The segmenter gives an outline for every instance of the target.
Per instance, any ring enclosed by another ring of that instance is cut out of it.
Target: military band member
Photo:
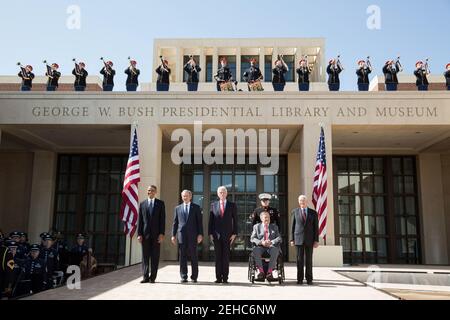
[[[20,280],[23,279],[23,275],[22,270],[26,258],[20,259],[17,254],[17,250],[20,244],[13,240],[7,240],[6,244],[10,251],[12,255],[13,261],[13,267],[12,272],[8,286],[9,295],[13,298],[28,293],[23,289],[23,285]]]
[[[428,89],[429,81],[428,83],[427,75],[429,74],[427,69],[422,61],[417,61],[415,65],[416,69],[415,68],[414,74],[416,77],[416,85],[418,89],[418,91],[427,91]]]
[[[9,234],[9,239],[17,243],[17,254],[18,258],[22,259],[26,258],[28,254],[28,250],[26,246],[21,245],[20,243],[22,232],[18,231],[14,231]]]
[[[157,91],[169,91],[171,70],[168,65],[168,60],[164,59],[161,58],[161,63],[157,68],[156,70],[155,70],[158,75],[157,80]]]
[[[339,75],[342,71],[342,67],[341,67],[340,63],[338,63],[336,59],[331,59],[327,68],[328,80],[329,91],[339,91],[340,85]]]
[[[33,72],[33,68],[31,65],[27,65],[26,67],[21,70],[18,74],[18,76],[22,78],[21,92],[22,91],[30,91],[32,87],[32,82],[35,76]]]
[[[89,253],[87,252],[92,252],[92,249],[88,248],[89,247],[85,245],[85,237],[83,234],[79,233],[76,238],[77,239],[77,243],[71,250],[71,264],[73,265],[77,265],[79,266],[84,256]]]
[[[298,83],[299,91],[309,91],[309,82],[310,84],[309,76],[311,71],[305,59],[301,59],[299,62],[299,68],[295,69],[298,76]]]
[[[259,195],[259,197],[261,206],[255,209],[251,215],[250,216],[250,217],[252,221],[252,225],[254,225],[261,222],[260,218],[260,214],[264,211],[268,212],[270,216],[270,221],[271,223],[275,223],[280,229],[280,215],[277,209],[273,207],[270,206],[270,201],[272,197],[271,195],[266,193],[263,193]]]
[[[366,64],[367,63],[363,60],[359,60],[358,63],[358,69],[356,70],[357,78],[358,90],[361,91],[368,91],[369,87],[369,75],[372,71],[372,68]]]
[[[59,67],[60,66],[56,63],[52,63],[51,66],[51,70],[46,72],[45,74],[48,78],[47,83],[47,91],[56,91],[58,87],[58,83],[60,76],[61,78],[61,73],[58,71]]]
[[[394,60],[387,60],[383,69],[383,73],[385,77],[385,81],[386,91],[397,91],[398,81],[397,73],[401,71],[401,66],[398,60],[397,60],[394,65]]]
[[[194,56],[190,56],[190,60],[184,65],[184,70],[188,75],[188,77],[186,81],[188,91],[198,91],[199,73],[201,70],[200,66],[198,66],[198,65],[193,57]]]
[[[113,62],[111,61],[107,61],[104,66],[100,71],[100,74],[104,75],[103,76],[103,91],[112,91],[114,86],[114,77],[116,72],[115,71],[112,67],[113,67]]]
[[[36,293],[45,290],[46,287],[47,277],[45,262],[42,258],[39,257],[40,251],[40,244],[33,244],[30,249],[30,255],[24,262],[23,269],[24,267],[25,276],[24,283],[26,287],[26,292],[29,293],[29,292]]]
[[[85,63],[83,62],[79,62],[73,70],[72,73],[75,77],[74,87],[75,91],[85,91],[87,85],[86,83],[86,79],[88,75],[88,73],[86,69],[85,68]]]
[[[250,68],[249,68],[244,72],[243,76],[243,80],[247,82],[248,84],[248,90],[251,91],[251,84],[252,84],[263,79],[263,76],[260,70],[256,65],[256,59],[252,58],[250,60]]]
[[[233,77],[231,72],[228,66],[227,60],[226,58],[222,58],[221,60],[220,58],[220,65],[221,65],[214,77],[217,83],[216,84],[217,91],[222,91],[221,86],[223,84],[229,81],[232,81]]]
[[[3,235],[0,239],[0,300],[3,296],[10,295],[10,291],[12,286],[13,281],[14,259],[11,251],[4,243]]]
[[[25,254],[28,255],[30,248],[30,244],[28,242],[28,237],[27,233],[23,232],[20,232],[20,238],[19,243],[24,249]]]
[[[53,246],[57,252],[59,260],[59,262],[57,266],[57,271],[62,271],[65,275],[68,265],[69,267],[70,261],[70,251],[68,247],[67,243],[63,236],[62,232],[57,231],[52,234],[55,240]]]
[[[46,268],[46,276],[47,280],[46,287],[48,289],[53,288],[53,283],[52,278],[53,274],[57,269],[59,261],[57,250],[53,247],[54,241],[53,235],[47,234],[44,240],[44,247],[40,251],[39,257],[45,262]]]
[[[285,75],[289,70],[288,66],[287,65],[282,58],[282,56],[278,56],[277,60],[275,61],[275,65],[273,69],[272,70],[273,75],[272,79],[272,83],[274,91],[284,91],[285,83],[286,85]]]
[[[138,78],[140,74],[140,70],[136,68],[137,62],[134,60],[130,60],[130,66],[126,69],[125,70],[125,74],[127,74],[126,87],[127,91],[136,91],[139,84],[138,79]]]
[[[444,76],[446,80],[447,91],[448,90],[450,90],[450,64],[449,62],[446,66],[446,71],[444,72]]]

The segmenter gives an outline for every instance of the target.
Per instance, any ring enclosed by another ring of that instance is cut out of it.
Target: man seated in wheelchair
[[[263,211],[260,215],[261,222],[255,225],[254,226],[250,241],[256,246],[253,249],[253,255],[257,269],[259,270],[259,275],[258,273],[256,281],[265,281],[266,278],[269,281],[277,281],[273,276],[272,272],[276,269],[277,261],[280,251],[280,246],[282,239],[278,227],[275,223],[270,223],[270,215],[267,211]],[[270,260],[266,274],[263,266],[262,257],[268,255],[270,256]]]

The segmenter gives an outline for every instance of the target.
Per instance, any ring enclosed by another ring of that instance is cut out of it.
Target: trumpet
[[[398,56],[395,62],[396,67],[398,68],[397,72],[399,72],[403,71],[403,68],[400,62],[400,56]]]
[[[17,62],[17,65],[20,66],[21,70],[22,77],[24,78],[28,78],[26,67],[25,67],[20,63],[22,62]]]
[[[103,57],[100,57],[100,60],[102,60],[104,64],[105,70],[105,72],[109,75],[111,75],[111,68],[105,61]]]
[[[340,55],[338,55],[336,59],[336,68],[338,67],[342,70],[344,70],[344,68],[341,63],[340,60]]]
[[[47,77],[51,79],[54,77],[52,75],[53,71],[52,73],[52,68],[47,62],[47,60],[43,60],[43,63],[46,64],[47,71],[46,73]]]
[[[370,60],[370,56],[367,56],[366,62],[366,66],[371,72],[372,70],[372,66]]]
[[[160,61],[161,59],[162,68],[167,72],[168,72],[168,68],[164,61],[162,54],[160,57],[159,55]]]
[[[72,61],[74,62],[75,66],[75,71],[76,75],[80,76],[81,74],[81,69],[79,63],[77,63],[76,58],[73,58]]]
[[[133,66],[131,62],[131,58],[132,57],[128,56],[128,59],[130,63],[130,70],[132,74],[133,72],[133,75],[137,75],[136,68],[134,67]]]
[[[422,69],[426,74],[430,74],[431,72],[429,68],[429,63],[428,65],[429,58],[427,58],[425,59],[425,63],[422,67]]]

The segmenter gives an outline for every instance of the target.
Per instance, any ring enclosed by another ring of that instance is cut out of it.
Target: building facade
[[[159,56],[167,58],[172,65],[172,84],[169,92],[155,92],[153,83],[143,85],[141,92],[10,92],[0,92],[0,227],[5,231],[20,229],[28,232],[31,240],[37,241],[40,232],[53,228],[62,231],[70,242],[79,231],[86,232],[99,262],[125,265],[140,261],[140,246],[135,238],[131,240],[124,236],[119,216],[123,176],[128,155],[131,124],[137,124],[141,167],[140,198],[145,200],[147,186],[154,183],[159,189],[158,197],[167,202],[166,239],[162,248],[162,260],[177,260],[177,249],[169,242],[173,209],[180,201],[181,189],[193,190],[194,199],[204,210],[203,227],[207,228],[210,201],[215,200],[218,185],[227,185],[231,201],[237,202],[239,209],[239,235],[232,253],[233,261],[247,261],[251,225],[248,216],[259,203],[257,195],[264,191],[274,195],[273,205],[280,208],[286,259],[295,262],[295,252],[288,247],[291,210],[296,207],[298,194],[311,195],[315,163],[321,124],[325,131],[328,178],[328,219],[326,239],[315,253],[316,265],[335,266],[344,264],[448,264],[450,255],[450,93],[440,90],[425,92],[385,92],[376,90],[378,84],[372,84],[373,92],[326,92],[324,68],[324,41],[320,39],[250,40],[239,39],[209,40],[155,40],[154,69],[159,63]],[[209,76],[214,74],[221,56],[235,57],[236,74],[240,76],[250,56],[260,57],[258,61],[269,61],[263,71],[265,75],[279,53],[295,62],[304,54],[308,54],[313,71],[311,92],[297,92],[295,74],[284,92],[271,92],[268,82],[266,92],[215,92]],[[280,147],[276,174],[263,174],[275,160],[275,153],[270,164],[252,161],[260,150],[251,144],[238,145],[241,136],[253,137]],[[186,92],[182,67],[188,55],[197,55],[203,70],[198,92]],[[192,154],[185,163],[175,164],[173,152],[179,145],[179,130],[189,137]],[[224,138],[214,146],[223,146],[224,156],[216,151],[216,163],[204,163],[205,152],[211,149],[211,135]],[[213,260],[213,248],[206,237],[199,250],[202,261]],[[245,155],[239,163],[237,155],[240,150]],[[232,151],[233,155],[231,163],[225,159]]]

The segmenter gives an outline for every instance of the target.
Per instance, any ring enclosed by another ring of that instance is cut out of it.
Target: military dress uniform
[[[85,89],[87,85],[86,81],[88,74],[87,70],[83,69],[81,69],[77,72],[78,71],[74,68],[72,71],[72,73],[75,77],[74,86],[75,91],[85,91]]]
[[[167,68],[165,68],[161,65],[155,70],[158,76],[157,77],[157,91],[169,91],[171,70],[167,65]]]
[[[427,71],[420,67],[421,68],[417,68],[418,67],[418,63],[416,63],[416,70],[415,69],[414,74],[416,77],[416,85],[418,89],[418,91],[427,91],[429,83],[427,77]]]
[[[25,275],[24,283],[26,287],[27,292],[37,293],[46,289],[47,275],[45,261],[39,257],[33,258],[31,254],[24,262],[23,267]],[[33,244],[31,247],[31,252],[36,251],[40,251],[40,246],[37,244]]]
[[[31,67],[31,71],[28,71],[24,74],[21,72],[18,73],[18,76],[22,79],[21,90],[22,91],[30,91],[32,87],[32,82],[35,77],[34,72],[33,74],[32,69]]]
[[[56,271],[57,270],[59,262],[59,258],[57,250],[56,250],[53,246],[49,248],[45,247],[40,250],[39,258],[40,258],[45,262],[46,270],[46,275],[47,281],[46,288],[49,289],[53,287],[53,283],[52,278],[55,270]],[[52,236],[48,235],[45,239],[46,240],[53,240]]]
[[[10,240],[7,241],[7,245],[11,252],[13,257],[13,261],[14,267],[12,271],[11,279],[9,284],[11,292],[10,293],[11,298],[17,297],[24,294],[29,293],[29,292],[24,291],[22,280],[24,276],[22,269],[25,261],[27,257],[21,258],[17,255],[17,250],[20,244],[15,241]],[[15,249],[15,254],[13,253]]]
[[[232,81],[232,74],[228,66],[224,66],[219,68],[215,76],[214,77],[216,81],[216,85],[217,91],[221,91],[221,89],[220,85],[225,82]]]
[[[116,73],[114,69],[112,69],[113,64],[111,64],[113,63],[109,61],[106,63],[110,66],[106,67],[105,65],[100,71],[100,75],[101,73],[103,76],[103,91],[112,91],[114,86],[114,77]]]
[[[0,245],[0,300],[4,295],[9,294],[8,290],[12,287],[13,279],[14,263],[14,259],[11,251],[8,247],[3,244],[3,238]]]
[[[201,70],[197,63],[194,67],[191,63],[187,62],[184,67],[184,71],[188,74],[188,77],[186,81],[188,91],[198,91],[199,73]]]
[[[124,73],[127,74],[126,85],[127,92],[128,91],[136,91],[139,84],[138,78],[140,74],[140,70],[134,67],[132,69],[131,66],[126,69],[125,69]]]
[[[275,92],[276,91],[283,91],[286,83],[285,76],[285,75],[288,71],[288,70],[284,65],[280,66],[276,65],[272,70],[273,75],[272,80],[272,84]]]
[[[368,91],[369,87],[369,75],[371,72],[370,68],[364,67],[359,67],[356,71],[357,76],[357,80],[358,90],[361,91]]]
[[[59,78],[61,77],[61,73],[56,70],[52,69],[50,73],[48,72],[46,72],[46,76],[48,77],[47,84],[47,91],[56,91],[58,87]],[[58,69],[60,67],[56,64],[54,64],[51,66],[56,65]]]
[[[263,78],[261,71],[257,66],[253,65],[244,72],[243,76],[243,80],[247,82],[248,84],[258,80],[262,80]],[[250,86],[248,86],[248,90],[251,91],[250,88]]]
[[[342,70],[339,64],[335,65],[337,66],[335,67],[330,63],[327,68],[328,80],[329,91],[339,91],[340,86],[340,82],[339,75],[342,71]]]
[[[71,258],[70,259],[70,264],[73,265],[77,265],[79,266],[82,261],[84,256],[88,254],[89,249],[84,243],[81,245],[77,244],[71,249],[70,254]],[[80,239],[85,239],[85,238],[82,234],[78,234],[77,236],[77,240]]]
[[[398,83],[398,79],[397,74],[401,68],[400,65],[398,61],[395,63],[395,67],[391,67],[389,63],[389,61],[388,60],[382,70],[385,77],[385,83],[386,91],[396,91],[397,89]]]
[[[301,66],[295,70],[298,76],[298,83],[299,91],[309,91],[309,84],[310,82],[309,77],[310,71],[309,67],[305,66]]]

